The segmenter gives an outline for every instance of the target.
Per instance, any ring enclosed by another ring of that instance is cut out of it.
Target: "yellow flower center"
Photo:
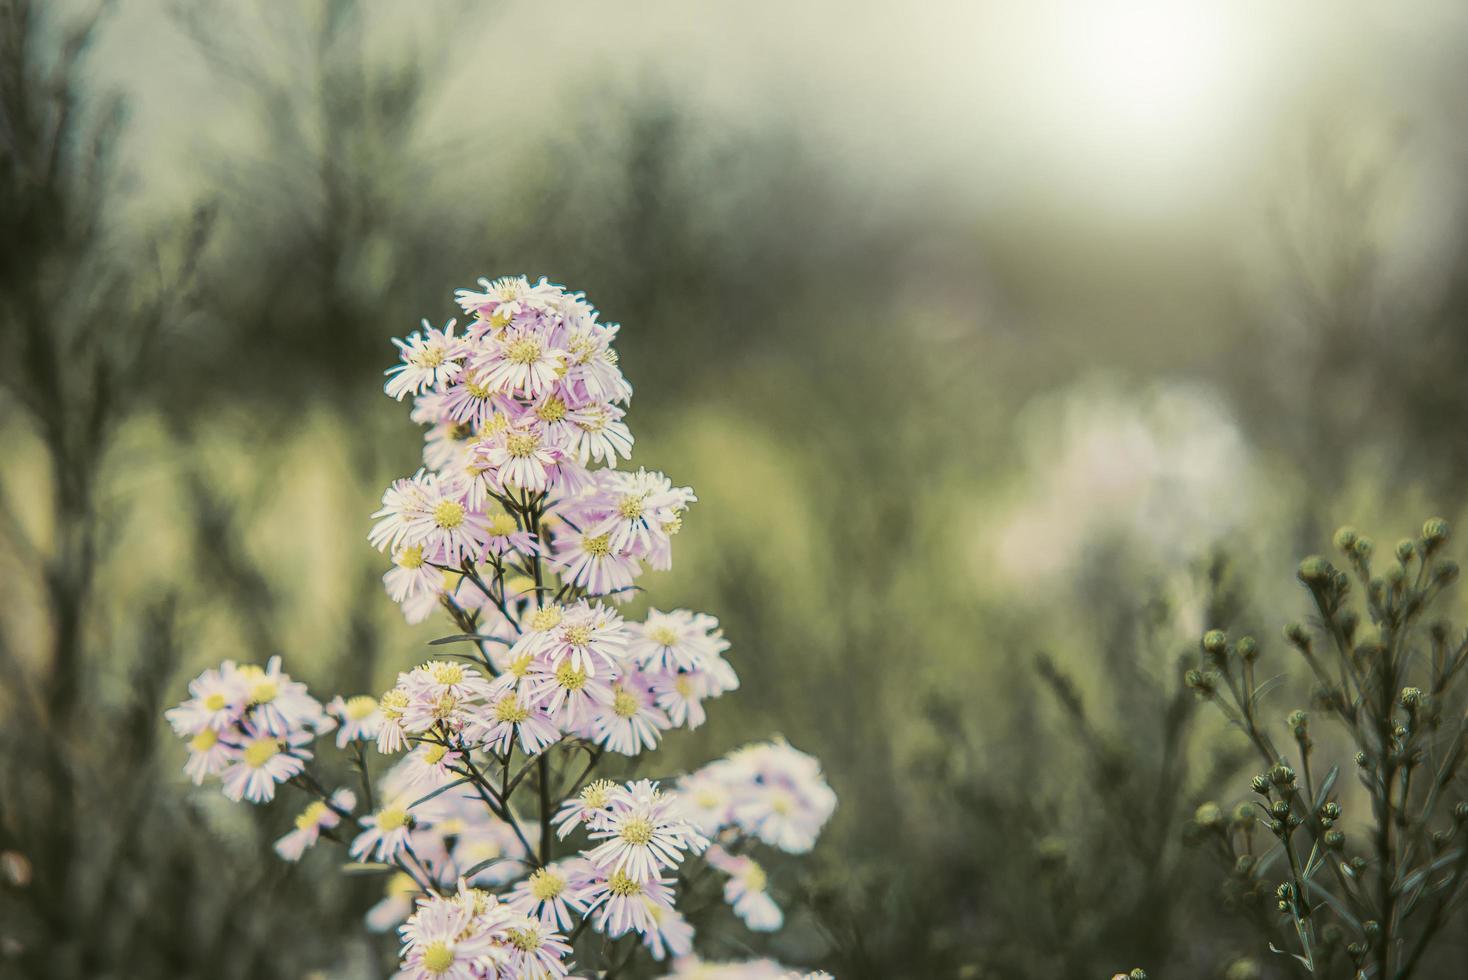
[[[510,661],[506,668],[507,672],[516,677],[521,678],[525,677],[528,673],[533,660],[533,655],[529,653],[523,653]]]
[[[409,820],[409,815],[406,810],[400,807],[390,807],[379,812],[376,823],[377,828],[382,831],[391,831],[405,827]]]
[[[446,352],[442,347],[434,345],[426,348],[416,353],[413,359],[416,365],[423,368],[435,368],[442,365],[446,359]]]
[[[545,868],[539,868],[531,875],[528,882],[530,891],[533,897],[539,901],[545,901],[559,896],[565,888],[567,883],[565,878]]]
[[[465,509],[462,504],[452,500],[443,500],[436,505],[433,512],[434,520],[438,527],[448,530],[456,529],[462,524],[465,516]]]
[[[344,712],[350,720],[361,721],[371,716],[378,708],[378,701],[370,696],[360,695],[351,698],[345,702]]]
[[[388,895],[400,898],[414,895],[418,890],[418,886],[411,876],[403,872],[398,872],[389,880],[386,890]]]
[[[623,826],[619,835],[624,842],[637,846],[646,846],[653,838],[654,826],[650,820],[638,817],[627,821]]]
[[[663,522],[661,526],[664,532],[669,535],[674,535],[681,531],[683,522],[681,517],[675,516],[671,520]]]
[[[767,888],[767,874],[759,864],[751,862],[742,875],[743,882],[750,891],[761,892]]]
[[[671,627],[663,625],[650,630],[648,636],[657,644],[664,647],[671,647],[677,643],[679,638],[677,632]]]
[[[444,942],[436,941],[429,944],[425,949],[422,961],[424,968],[435,974],[444,974],[454,965],[454,954]]]
[[[593,537],[583,537],[582,542],[582,548],[586,553],[595,557],[604,557],[610,554],[609,534],[604,534]]]
[[[717,806],[722,802],[722,797],[718,793],[711,789],[704,789],[697,792],[694,797],[696,803],[700,808],[707,809],[712,809]]]
[[[433,665],[431,672],[434,679],[437,683],[445,685],[454,685],[462,683],[464,679],[464,671],[462,665],[440,662]]]
[[[693,688],[691,680],[686,675],[680,674],[674,682],[675,691],[681,696],[685,698],[691,697],[693,693]]]
[[[317,825],[325,814],[329,811],[327,805],[320,800],[312,803],[295,818],[295,826],[302,831]]]
[[[192,749],[197,752],[203,752],[208,750],[214,746],[218,741],[218,735],[213,729],[204,729],[192,738],[189,744]]]
[[[421,567],[425,564],[422,545],[412,545],[401,550],[394,560],[396,564],[403,568],[413,570]]]
[[[423,760],[426,764],[435,765],[442,761],[447,752],[446,746],[439,744],[430,743],[427,747],[423,756]]]
[[[251,704],[263,704],[274,700],[278,693],[277,685],[271,681],[261,681],[252,688],[250,699]]]
[[[562,608],[557,605],[550,605],[538,610],[532,617],[530,621],[531,630],[541,632],[552,629],[560,623],[562,618]]]
[[[644,499],[638,495],[630,495],[622,497],[617,506],[618,513],[625,519],[634,519],[642,516],[644,509]]]
[[[382,695],[379,705],[384,715],[390,719],[397,719],[402,717],[403,712],[409,704],[409,697],[407,693],[395,688]]]
[[[540,945],[540,938],[538,930],[532,926],[525,929],[509,929],[506,934],[511,944],[521,951],[529,952],[538,949]]]
[[[599,809],[605,806],[609,801],[611,792],[615,785],[612,781],[605,779],[600,779],[593,782],[583,789],[580,795],[584,806],[591,809]]]
[[[585,670],[573,668],[570,659],[563,662],[557,669],[555,673],[556,680],[559,685],[569,691],[580,691],[584,686],[588,677]]]
[[[558,396],[552,395],[536,408],[536,414],[543,421],[552,423],[561,421],[566,417],[568,409],[564,401]]]
[[[518,525],[514,517],[507,513],[502,512],[493,516],[489,522],[489,535],[501,537],[510,535],[518,529]]]
[[[521,337],[510,343],[507,347],[505,353],[506,359],[513,363],[521,365],[529,365],[534,363],[542,357],[542,346],[538,341],[530,337]]]
[[[614,696],[612,706],[615,714],[623,718],[630,718],[639,711],[640,704],[636,697],[624,689],[618,688]]]
[[[220,711],[226,707],[227,701],[223,694],[217,692],[206,697],[203,703],[205,708],[210,711]]]
[[[529,709],[522,705],[514,694],[509,694],[500,699],[494,706],[494,715],[497,721],[515,724],[523,723],[529,717]]]
[[[477,379],[471,379],[466,381],[464,386],[466,391],[473,397],[481,400],[489,398],[492,393],[492,389],[485,383]]]
[[[539,440],[533,433],[512,433],[506,437],[506,450],[510,456],[517,458],[525,458],[531,456],[539,446]]]
[[[433,713],[434,717],[439,720],[448,719],[457,709],[459,701],[452,693],[446,691],[439,697],[434,706]]]
[[[642,884],[628,876],[625,872],[619,870],[612,875],[608,883],[610,891],[615,895],[625,897],[637,895],[642,892]]]
[[[280,752],[280,743],[274,739],[262,739],[252,743],[244,750],[243,759],[248,767],[259,769]]]
[[[591,627],[584,625],[574,625],[566,629],[563,634],[563,639],[567,644],[575,646],[586,646],[591,638]]]

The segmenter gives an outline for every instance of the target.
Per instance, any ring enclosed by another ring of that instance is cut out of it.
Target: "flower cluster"
[[[233,801],[268,802],[275,797],[276,785],[301,774],[312,755],[309,747],[318,735],[330,730],[335,724],[319,702],[307,693],[306,686],[282,672],[280,658],[274,657],[265,668],[226,661],[217,669],[206,670],[189,684],[190,698],[164,713],[177,735],[188,738],[188,760],[185,769],[197,785],[210,775],[221,775],[225,795]]]
[[[454,320],[396,341],[402,362],[388,372],[387,394],[413,400],[412,418],[427,427],[421,469],[387,488],[367,538],[393,559],[383,585],[411,623],[442,609],[458,632],[438,639],[441,655],[403,672],[382,696],[336,696],[323,706],[271,663],[266,670],[226,664],[193,680],[190,699],[168,713],[178,733],[191,739],[186,771],[197,780],[221,774],[228,796],[265,802],[287,780],[314,796],[275,847],[282,858],[296,862],[322,838],[343,844],[353,862],[386,874],[386,895],[367,915],[372,930],[399,929],[401,979],[561,977],[573,968],[621,972],[638,955],[670,964],[675,977],[708,968],[746,976],[796,976],[768,960],[716,966],[694,958],[695,910],[724,899],[750,929],[770,932],[785,921],[754,850],[809,851],[836,806],[816,760],[779,741],[749,746],[677,780],[613,782],[594,773],[608,756],[636,757],[657,747],[668,732],[705,723],[708,702],[739,687],[718,620],[700,612],[651,608],[637,620],[623,615],[644,571],[671,568],[672,542],[695,495],[657,472],[620,470],[634,443],[623,417],[631,393],[611,345],[617,334],[582,297],[548,283],[508,277],[457,294],[472,323],[460,333]],[[332,730],[356,770],[361,792],[338,789],[307,767],[314,738]]]

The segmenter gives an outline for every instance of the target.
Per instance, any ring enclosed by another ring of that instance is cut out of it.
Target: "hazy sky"
[[[1173,298],[1181,311],[1227,267],[1256,262],[1274,210],[1302,202],[1322,163],[1346,176],[1386,162],[1392,178],[1377,210],[1385,252],[1411,275],[1421,274],[1459,233],[1468,84],[1468,4],[1444,0],[1384,4],[1344,0],[1075,0],[1071,2],[788,2],[694,3],[675,1],[374,4],[374,50],[397,55],[411,39],[450,74],[432,119],[447,131],[479,126],[530,140],[558,125],[568,101],[605,82],[666,78],[711,127],[774,121],[789,125],[864,199],[969,219],[997,269],[1042,270],[1031,286],[1037,304],[1105,292],[1148,299],[1158,293],[1158,279],[1179,280]],[[131,155],[150,198],[194,186],[201,156],[249,139],[249,126],[196,52],[165,18],[166,0],[124,2],[108,27],[98,61],[101,74],[135,98]],[[223,4],[255,22],[292,5]]]

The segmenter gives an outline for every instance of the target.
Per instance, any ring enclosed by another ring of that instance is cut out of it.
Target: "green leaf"
[[[450,790],[468,783],[474,782],[471,777],[463,777],[438,788],[410,804],[407,809],[411,810],[415,807],[432,799]]]

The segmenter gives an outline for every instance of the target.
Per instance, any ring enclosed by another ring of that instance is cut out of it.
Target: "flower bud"
[[[1278,763],[1270,769],[1268,775],[1271,782],[1277,786],[1284,787],[1293,785],[1296,777],[1293,769],[1282,763]]]
[[[1235,872],[1241,876],[1248,876],[1254,867],[1256,860],[1252,855],[1246,854],[1238,856],[1235,866]]]
[[[1420,706],[1423,699],[1423,693],[1418,687],[1404,687],[1400,694],[1400,701],[1403,707],[1410,709],[1414,709]]]
[[[1236,645],[1236,649],[1240,657],[1247,661],[1251,662],[1257,659],[1258,653],[1258,645],[1255,639],[1251,636],[1246,635],[1238,640]]]
[[[1290,805],[1288,801],[1284,800],[1276,800],[1271,807],[1271,813],[1278,819],[1286,819],[1290,814]]]
[[[1363,922],[1362,927],[1363,931],[1368,938],[1374,940],[1379,937],[1381,930],[1380,924],[1377,920],[1369,919]]]
[[[1339,805],[1334,801],[1328,801],[1320,809],[1321,816],[1327,819],[1334,820],[1338,820],[1342,814]]]
[[[1354,756],[1354,761],[1357,766],[1364,769],[1368,767],[1368,760],[1364,751],[1357,751]]]
[[[1147,980],[1148,976],[1146,972],[1140,968],[1134,968],[1127,976],[1129,980]]]
[[[1221,827],[1223,823],[1223,817],[1221,809],[1216,803],[1210,801],[1202,804],[1195,811],[1194,819],[1199,826],[1211,829]]]
[[[1415,542],[1410,539],[1403,539],[1398,542],[1395,550],[1396,558],[1404,564],[1410,562],[1416,553],[1416,547]]]
[[[1310,646],[1309,634],[1305,626],[1296,622],[1287,625],[1284,629],[1284,635],[1288,642],[1299,648],[1308,650]]]
[[[1330,564],[1322,557],[1315,554],[1302,560],[1298,566],[1297,575],[1300,580],[1307,585],[1314,587],[1324,586],[1330,579]]]
[[[1264,775],[1256,775],[1253,779],[1251,785],[1254,792],[1261,795],[1268,796],[1270,792],[1270,784],[1268,778]]]
[[[1441,518],[1432,518],[1425,522],[1422,529],[1422,537],[1430,545],[1439,545],[1447,541],[1450,535],[1450,527],[1448,522]]]
[[[1235,825],[1246,831],[1252,829],[1257,820],[1257,812],[1254,806],[1248,803],[1240,803],[1235,808],[1232,814],[1232,820]]]
[[[1366,869],[1367,863],[1364,858],[1357,856],[1350,859],[1349,864],[1350,869],[1358,876]]]
[[[1326,832],[1324,836],[1324,842],[1327,848],[1334,850],[1340,850],[1344,844],[1344,833],[1338,830],[1333,829]]]
[[[1406,577],[1406,570],[1401,561],[1391,561],[1383,570],[1383,577],[1387,583],[1394,587],[1402,584]]]
[[[1353,526],[1346,525],[1337,529],[1333,537],[1333,542],[1336,548],[1343,552],[1350,553],[1359,538],[1357,530]]]
[[[1433,568],[1433,577],[1436,582],[1444,585],[1452,582],[1458,577],[1459,569],[1456,562],[1449,560],[1444,560]]]
[[[1205,652],[1216,656],[1221,654],[1226,650],[1227,642],[1227,636],[1225,632],[1217,629],[1206,631],[1201,640],[1202,648]]]
[[[1369,559],[1374,550],[1374,542],[1369,537],[1361,536],[1356,541],[1354,547],[1354,552],[1357,557],[1362,560]]]

